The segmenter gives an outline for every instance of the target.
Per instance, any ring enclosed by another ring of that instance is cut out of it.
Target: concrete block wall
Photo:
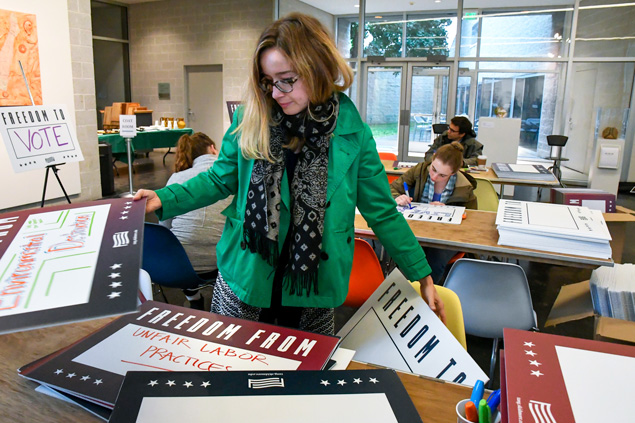
[[[269,0],[164,0],[166,1],[135,4],[129,6],[129,28],[132,101],[137,102],[153,110],[153,119],[158,120],[160,116],[186,117],[185,66],[194,65],[223,65],[223,101],[240,100],[249,72],[251,57],[258,38],[263,29],[274,20],[273,2]],[[170,100],[160,100],[158,94],[158,83],[170,83]],[[225,128],[229,127],[229,116],[224,112]]]
[[[75,116],[77,135],[84,158],[79,164],[81,184],[81,193],[78,198],[73,201],[88,201],[101,198],[101,186],[96,115],[95,114],[96,105],[92,37],[91,13],[90,0],[68,0],[69,25],[70,37]]]

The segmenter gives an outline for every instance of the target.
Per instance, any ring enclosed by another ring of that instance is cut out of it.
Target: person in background
[[[460,170],[463,160],[463,146],[457,140],[442,146],[433,154],[431,162],[423,162],[412,168],[391,183],[391,192],[398,205],[403,206],[409,205],[412,201],[437,205],[463,206],[469,209],[477,209],[477,199],[474,193],[477,182],[472,176]],[[455,255],[456,251],[427,247],[423,247],[432,270],[432,278],[437,283],[441,283],[448,261]],[[405,194],[405,183],[408,187],[408,191],[412,197]]]
[[[334,334],[334,308],[340,306],[346,298],[353,259],[355,211],[357,207],[407,278],[421,281],[421,296],[445,322],[443,303],[436,292],[425,255],[392,198],[370,129],[362,120],[352,101],[343,92],[353,83],[353,73],[322,24],[311,16],[293,13],[269,25],[260,36],[254,55],[245,98],[223,140],[219,158],[211,169],[184,183],[171,185],[158,191],[138,190],[135,200],[147,197],[146,212],[156,211],[160,218],[168,218],[215,202],[233,193],[234,200],[226,212],[227,220],[217,250],[219,271],[212,302],[212,312],[220,314],[328,334]]]
[[[196,272],[205,280],[215,280],[217,275],[216,245],[221,237],[224,221],[220,213],[230,204],[230,200],[222,200],[214,204],[188,212],[160,222],[164,226],[168,227],[181,242]],[[184,135],[180,137],[176,147],[175,172],[168,180],[167,185],[184,182],[210,169],[217,158],[218,151],[213,140],[203,133],[198,132],[191,135]],[[204,299],[199,290],[183,290],[192,308],[203,310]]]
[[[472,124],[469,119],[463,116],[456,116],[451,119],[448,130],[436,138],[430,148],[425,154],[425,161],[428,162],[432,160],[433,155],[441,146],[450,144],[454,141],[459,141],[463,147],[463,161],[461,167],[465,168],[471,166],[477,166],[477,157],[483,154],[483,146],[476,138],[476,134],[473,129]]]

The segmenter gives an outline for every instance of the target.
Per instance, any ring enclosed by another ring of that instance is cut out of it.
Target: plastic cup
[[[469,398],[459,401],[456,406],[457,419],[457,423],[471,423],[465,416],[465,404],[470,400]],[[500,411],[499,413],[498,409],[494,414],[491,421],[494,423],[500,423],[501,419]]]

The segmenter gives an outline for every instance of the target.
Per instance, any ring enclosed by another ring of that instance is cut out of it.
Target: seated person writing
[[[430,162],[434,153],[442,146],[447,145],[458,140],[463,147],[463,161],[461,167],[477,166],[477,156],[483,155],[483,145],[475,139],[476,135],[473,129],[472,124],[469,119],[463,116],[455,116],[450,120],[449,129],[435,139],[432,145],[425,154],[425,161]]]
[[[477,199],[474,193],[476,186],[476,180],[470,175],[459,170],[463,161],[463,146],[456,140],[439,148],[433,156],[431,162],[423,162],[412,168],[391,183],[391,193],[399,206],[409,205],[412,201],[440,205],[463,206],[469,209],[477,209]],[[428,247],[424,247],[425,252],[432,269],[432,276],[435,283],[440,283],[447,263],[457,252]],[[411,198],[405,194],[404,184],[407,184]]]
[[[202,279],[215,280],[217,271],[216,246],[221,236],[225,220],[221,213],[231,203],[231,197],[207,207],[197,209],[159,223],[168,227],[181,242],[195,270]],[[217,158],[218,152],[213,141],[205,133],[198,132],[191,135],[184,135],[179,139],[176,150],[175,171],[168,180],[167,185],[184,182],[209,169]],[[183,290],[192,308],[203,310],[203,298],[198,290]]]

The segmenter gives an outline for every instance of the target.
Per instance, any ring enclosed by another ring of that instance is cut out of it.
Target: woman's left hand
[[[420,290],[422,298],[424,299],[431,309],[441,320],[445,325],[446,321],[446,317],[445,313],[444,304],[440,298],[436,290],[431,276],[427,276],[420,280]]]

